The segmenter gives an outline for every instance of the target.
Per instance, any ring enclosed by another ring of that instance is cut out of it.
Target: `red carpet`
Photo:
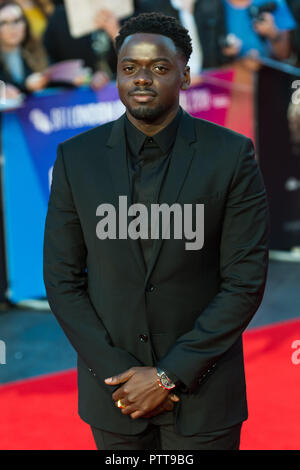
[[[251,330],[245,334],[244,343],[249,418],[244,424],[241,443],[241,449],[257,450],[300,450],[300,435],[299,431],[300,413],[300,364],[296,365],[292,363],[292,354],[296,352],[292,347],[292,343],[296,340],[300,340],[300,320],[294,320],[258,329]]]
[[[248,331],[244,337],[249,413],[249,419],[245,422],[242,433],[241,449],[260,450],[300,450],[299,424],[300,420],[300,402],[299,398],[300,382],[300,364],[294,365],[291,358],[294,351],[291,346],[295,340],[300,340],[300,321],[296,320]],[[90,428],[77,416],[77,391],[76,372],[73,370],[9,384],[0,387],[0,410],[1,415],[0,436],[0,450],[32,450],[95,449]]]

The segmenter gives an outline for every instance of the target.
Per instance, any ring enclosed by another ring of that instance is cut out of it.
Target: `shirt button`
[[[151,143],[153,143],[153,138],[149,137],[151,138],[148,138],[148,142]]]
[[[140,341],[144,343],[148,342],[148,336],[143,334],[141,334],[139,338],[140,338]]]

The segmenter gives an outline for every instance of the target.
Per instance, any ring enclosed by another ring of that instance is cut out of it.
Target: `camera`
[[[253,5],[248,8],[248,10],[249,14],[253,21],[263,21],[263,13],[272,13],[277,9],[277,5],[276,2],[268,2],[261,5]]]

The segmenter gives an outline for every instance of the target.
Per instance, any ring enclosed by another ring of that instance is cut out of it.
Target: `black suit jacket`
[[[247,408],[241,334],[261,303],[265,286],[268,262],[269,215],[266,194],[261,174],[255,159],[253,145],[250,139],[205,120],[197,119],[183,111],[167,176],[158,203],[205,204],[204,247],[197,251],[185,250],[185,239],[159,239],[155,241],[151,262],[146,273],[139,241],[130,239],[99,240],[96,235],[96,226],[100,218],[96,216],[96,208],[103,203],[111,203],[118,209],[118,195],[127,195],[128,206],[131,202],[126,162],[124,115],[117,120],[79,135],[59,145],[54,170],[45,228],[44,251],[44,280],[51,309],[78,354],[79,413],[82,419],[95,427],[134,435],[145,429],[148,419],[141,418],[134,420],[120,413],[112,401],[113,388],[104,383],[104,379],[134,366],[154,366],[153,352],[161,366],[178,376],[189,389],[187,393],[179,392],[181,400],[176,406],[176,425],[179,432],[185,435],[225,428],[247,418]]]

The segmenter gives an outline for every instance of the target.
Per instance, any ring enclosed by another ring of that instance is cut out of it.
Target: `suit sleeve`
[[[238,339],[249,323],[261,303],[265,287],[268,265],[269,231],[270,227],[268,206],[266,192],[261,174],[254,156],[254,148],[251,139],[243,139],[236,168],[227,198],[222,228],[220,248],[220,275],[221,279],[219,291],[210,303],[199,315],[194,324],[193,329],[180,337],[164,357],[159,361],[158,366],[175,374],[187,387],[191,392],[201,381],[201,377],[205,377],[215,366],[218,360]]]
[[[88,367],[91,373],[97,377],[102,385],[113,391],[114,388],[107,385],[103,382],[104,378],[120,373],[134,366],[142,365],[137,359],[124,350],[113,346],[111,339],[100,318],[97,314],[90,300],[87,290],[86,257],[87,251],[79,218],[73,200],[65,169],[62,148],[59,144],[56,161],[54,165],[52,183],[45,226],[44,241],[44,255],[43,272],[45,286],[50,307],[56,318],[75,350]]]

